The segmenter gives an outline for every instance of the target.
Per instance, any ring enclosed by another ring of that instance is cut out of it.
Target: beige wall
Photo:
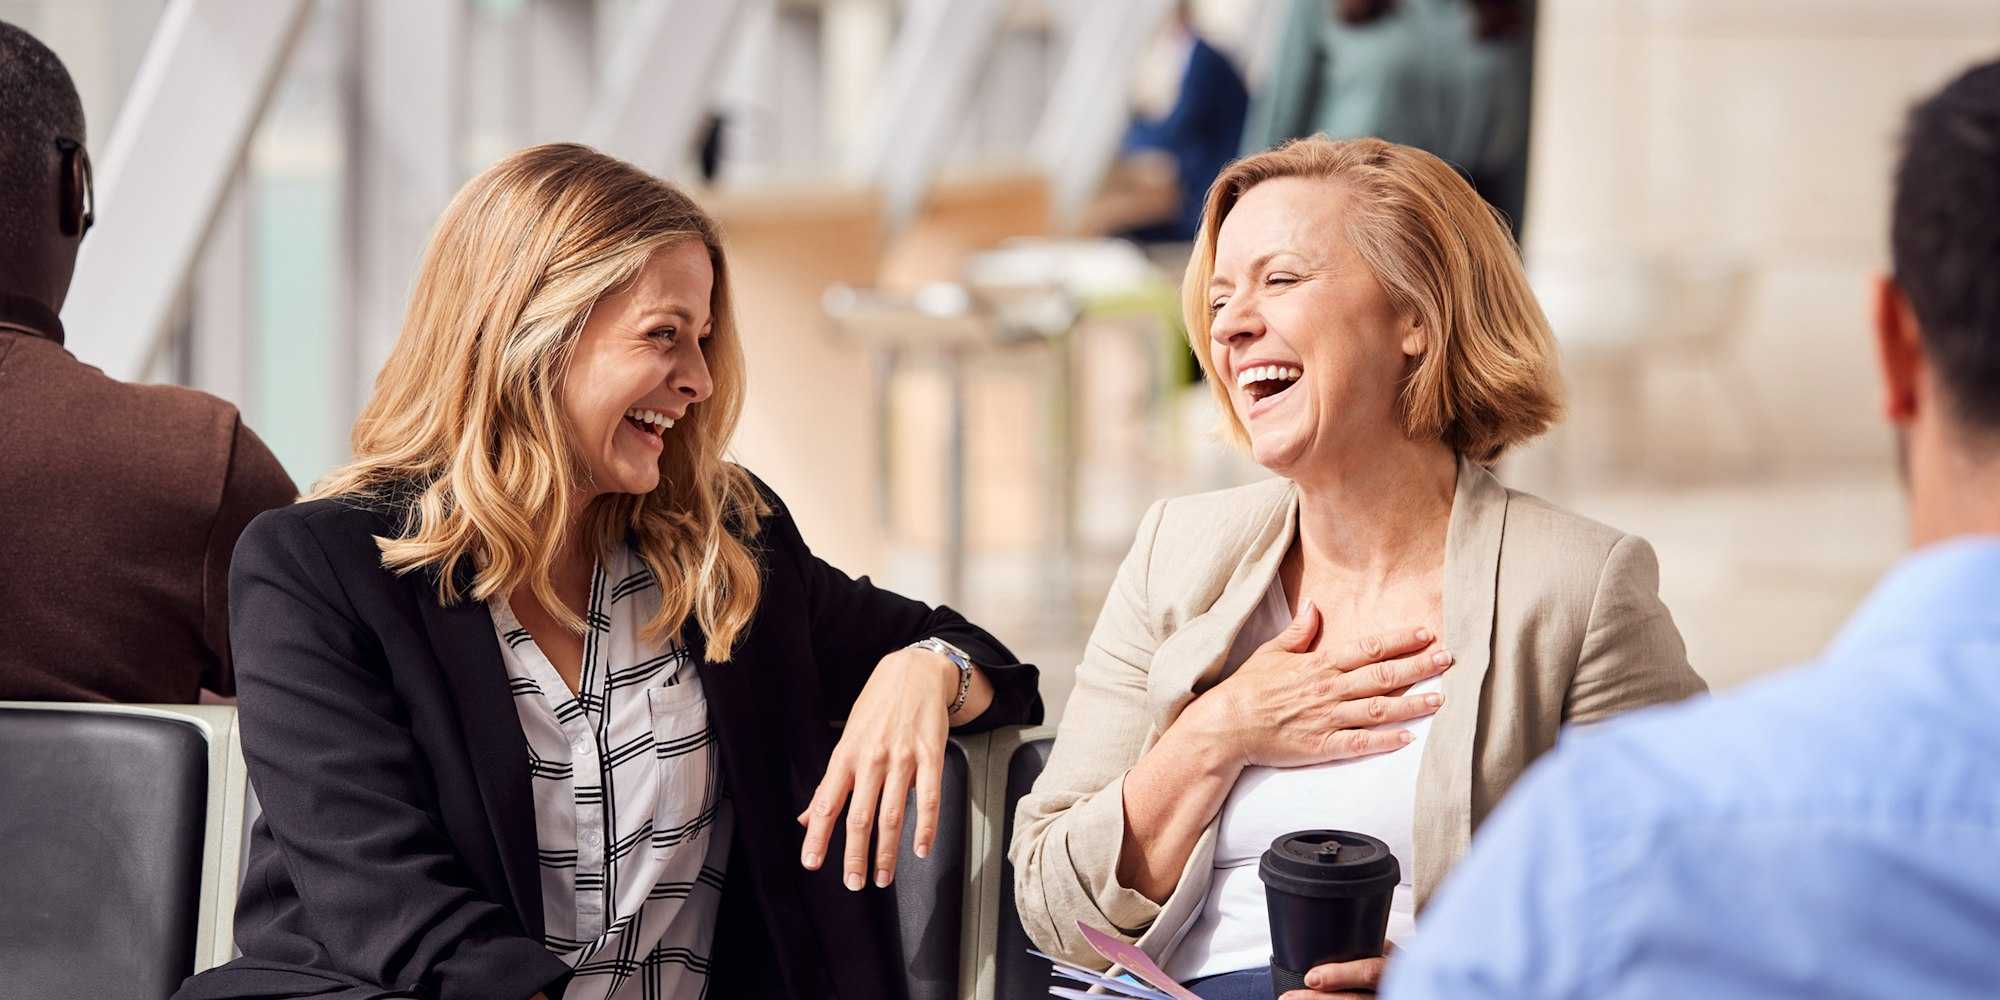
[[[1969,0],[1542,0],[1528,230],[1528,255],[1553,251],[1738,252],[1752,266],[1751,298],[1740,346],[1784,442],[1782,462],[1792,466],[1884,457],[1890,442],[1876,414],[1864,311],[1866,279],[1886,264],[1887,199],[1901,117],[1909,102],[1975,60],[2000,56],[2000,2]]]
[[[1740,257],[1751,276],[1747,306],[1735,333],[1742,383],[1717,382],[1727,358],[1700,355],[1677,367],[1647,365],[1643,417],[1621,422],[1635,398],[1587,367],[1569,366],[1575,406],[1565,434],[1588,436],[1622,422],[1642,435],[1616,450],[1642,475],[1607,475],[1588,460],[1571,463],[1567,479],[1517,468],[1511,482],[1650,539],[1661,557],[1661,592],[1687,640],[1690,658],[1712,685],[1725,687],[1815,655],[1906,544],[1890,434],[1879,413],[1866,304],[1869,279],[1886,266],[1890,186],[1903,114],[1911,103],[1975,61],[2000,57],[2000,3],[1986,0],[1542,0],[1527,244],[1528,260],[1612,258],[1635,253]],[[1777,433],[1774,446],[1755,450],[1725,392],[1753,393]]]

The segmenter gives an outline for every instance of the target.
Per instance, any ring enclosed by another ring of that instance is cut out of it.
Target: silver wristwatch
[[[936,637],[928,637],[911,644],[910,648],[919,648],[941,654],[956,667],[959,675],[957,692],[947,711],[947,717],[956,715],[963,707],[969,694],[974,666],[969,657],[961,650],[952,644]]]

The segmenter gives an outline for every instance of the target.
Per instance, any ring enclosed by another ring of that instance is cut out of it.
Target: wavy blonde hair
[[[1344,234],[1399,311],[1417,317],[1430,344],[1406,377],[1399,396],[1405,432],[1417,440],[1441,440],[1459,454],[1489,465],[1508,448],[1542,433],[1561,416],[1561,385],[1554,337],[1523,272],[1516,246],[1501,216],[1447,163],[1426,151],[1373,138],[1336,141],[1315,135],[1231,163],[1212,184],[1182,290],[1183,313],[1189,340],[1221,407],[1229,437],[1247,448],[1249,438],[1207,350],[1211,321],[1207,295],[1220,226],[1244,194],[1259,183],[1282,177],[1324,179],[1343,185],[1354,195]]]
[[[352,432],[353,461],[317,484],[309,498],[349,498],[390,505],[404,514],[400,535],[377,538],[384,567],[398,573],[434,570],[440,601],[483,600],[526,586],[565,626],[581,632],[584,620],[555,595],[551,574],[565,539],[545,526],[580,524],[584,542],[601,555],[628,538],[659,581],[663,600],[644,630],[654,641],[676,634],[692,615],[706,635],[708,661],[726,660],[760,599],[759,568],[748,543],[768,509],[749,474],[723,458],[744,398],[745,365],[731,306],[725,256],[715,223],[681,191],[631,165],[577,144],[549,144],[514,152],[467,183],[448,206],[429,242],[400,335]],[[705,246],[714,269],[712,337],[704,343],[714,394],[675,424],[660,460],[661,482],[646,495],[606,494],[575,510],[587,474],[572,447],[557,392],[574,345],[595,303],[622,287],[661,248],[691,239]]]

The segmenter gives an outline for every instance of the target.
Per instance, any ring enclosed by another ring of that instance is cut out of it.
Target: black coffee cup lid
[[[1263,884],[1295,895],[1313,897],[1353,897],[1394,890],[1401,877],[1399,862],[1383,841],[1364,834],[1347,831],[1322,829],[1294,832],[1276,839],[1260,861],[1259,872]]]

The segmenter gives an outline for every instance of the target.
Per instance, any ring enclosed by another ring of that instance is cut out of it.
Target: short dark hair
[[[1920,325],[1925,349],[1942,383],[1954,415],[1973,430],[2000,434],[2000,60],[1971,68],[1910,112],[1896,177],[1891,236],[1894,274]]]
[[[69,73],[55,54],[26,31],[0,20],[0,177],[7,181],[0,185],[0,238],[16,243],[56,227],[56,211],[51,199],[59,155],[54,142],[59,137],[82,143],[86,140],[83,106]]]

